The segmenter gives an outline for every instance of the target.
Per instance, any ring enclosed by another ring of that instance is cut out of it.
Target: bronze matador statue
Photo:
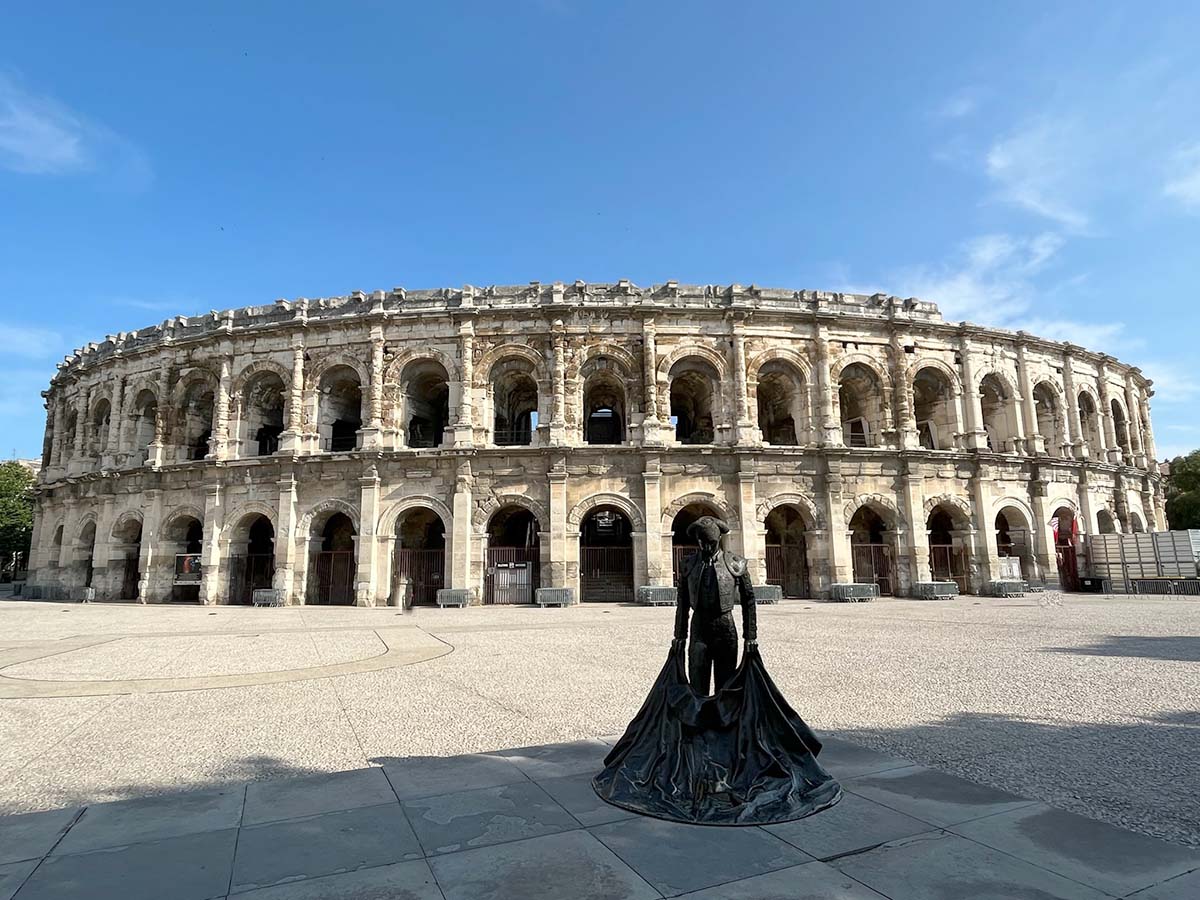
[[[687,535],[697,541],[699,551],[688,559],[680,575],[673,647],[677,647],[688,635],[688,618],[691,611],[691,628],[688,652],[689,681],[694,691],[703,695],[718,691],[733,675],[737,667],[737,631],[733,615],[734,606],[741,602],[743,626],[748,649],[757,646],[755,599],[746,560],[721,548],[721,538],[730,531],[728,525],[710,516],[703,516],[687,528]],[[715,682],[710,690],[710,682],[715,673]]]
[[[603,770],[592,779],[595,793],[606,802],[641,814],[674,821],[710,825],[761,825],[789,821],[817,813],[837,803],[843,795],[839,784],[816,760],[822,743],[790,705],[768,675],[757,645],[755,600],[745,560],[721,549],[720,540],[731,529],[707,515],[690,526],[687,533],[696,540],[700,551],[688,561],[680,577],[674,635],[668,657],[639,711],[606,757]],[[741,602],[746,646],[739,665],[733,608]],[[685,642],[690,614],[689,674],[685,672]]]

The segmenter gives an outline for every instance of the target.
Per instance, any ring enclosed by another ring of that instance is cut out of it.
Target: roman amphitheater
[[[670,282],[648,288],[623,281],[351,294],[179,318],[87,345],[61,364],[46,396],[47,422],[31,563],[32,590],[47,598],[245,603],[258,591],[287,604],[408,604],[453,599],[482,604],[531,602],[542,597],[586,601],[634,601],[643,586],[669,588],[687,547],[684,531],[700,514],[718,515],[730,524],[729,548],[748,557],[755,583],[776,585],[784,597],[828,597],[834,584],[877,584],[881,593],[904,595],[934,580],[976,593],[1004,576],[1051,585],[1075,580],[1080,534],[1163,528],[1163,499],[1148,411],[1151,384],[1138,370],[1103,354],[1023,333],[945,322],[934,304],[913,299]]]

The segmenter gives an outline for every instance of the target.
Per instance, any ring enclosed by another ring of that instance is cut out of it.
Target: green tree
[[[0,572],[7,568],[17,553],[27,556],[31,544],[34,500],[32,491],[33,477],[26,467],[14,461],[0,463]]]
[[[1200,450],[1196,450],[1187,455],[1172,460],[1170,464],[1170,475],[1166,489],[1166,513],[1170,529],[1200,529]]]

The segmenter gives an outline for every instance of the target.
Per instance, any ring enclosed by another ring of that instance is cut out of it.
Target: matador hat
[[[693,539],[703,538],[708,541],[719,541],[721,536],[730,532],[730,527],[724,522],[712,516],[705,515],[698,519],[687,527],[687,536]]]

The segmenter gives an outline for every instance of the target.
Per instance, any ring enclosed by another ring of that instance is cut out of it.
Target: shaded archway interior
[[[580,599],[587,602],[630,602],[634,600],[634,557],[632,524],[624,512],[615,506],[603,505],[590,511],[580,524]]]

